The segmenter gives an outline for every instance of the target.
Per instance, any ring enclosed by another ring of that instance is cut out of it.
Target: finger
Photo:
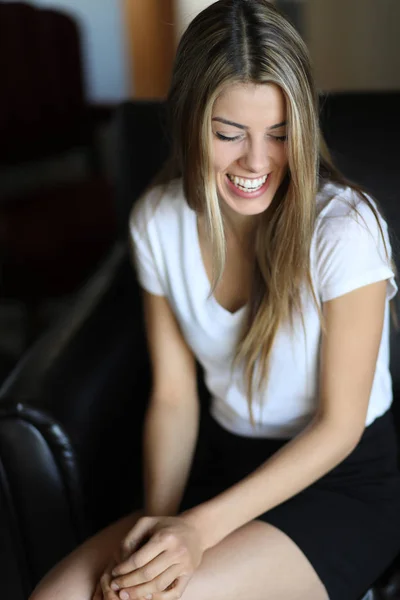
[[[103,597],[100,582],[96,585],[92,600],[103,600]]]
[[[137,551],[132,554],[128,558],[113,569],[112,574],[113,579],[122,575],[125,575],[140,568],[149,563],[167,549],[167,545],[165,541],[157,535],[155,535]]]
[[[113,579],[111,585],[112,589],[119,589],[141,585],[150,582],[160,575],[170,567],[179,564],[179,557],[174,555],[172,552],[161,552],[158,556],[140,568],[133,570],[126,574]]]
[[[184,592],[190,580],[190,576],[182,576],[175,580],[167,589],[162,592],[157,594],[153,594],[152,600],[177,600],[182,598]]]
[[[116,590],[131,587],[142,585],[151,582],[155,580],[172,567],[180,568],[180,572],[177,573],[176,577],[183,572],[183,568],[178,556],[176,558],[170,553],[163,552],[157,557],[141,568],[127,574],[114,579],[111,584],[111,588]],[[171,581],[166,583],[164,590],[171,582]]]
[[[142,517],[137,522],[133,528],[128,533],[122,541],[121,547],[122,561],[129,557],[132,553],[145,543],[151,536],[151,528],[156,524],[156,519],[151,517]]]
[[[170,591],[177,585],[178,581],[178,579],[175,579],[166,589],[161,592],[156,594],[152,594],[152,598],[151,600],[164,600],[165,596],[165,593]],[[148,599],[149,600],[150,600],[150,598]]]
[[[188,575],[184,575],[179,577],[173,582],[169,588],[162,593],[162,600],[177,600],[182,598],[184,592],[191,578],[192,577]]]
[[[139,550],[151,540],[152,534],[150,533],[144,533],[140,539],[137,538],[133,541],[127,543],[125,547],[121,549],[120,560],[116,562],[116,567],[121,565],[124,562],[130,558],[133,554]]]
[[[107,571],[101,576],[100,581],[101,591],[103,596],[101,600],[119,600],[118,596],[114,590],[110,587],[111,581],[111,574],[109,570],[105,570]]]
[[[163,592],[163,600],[165,591],[179,576],[182,570],[182,565],[173,565],[157,577],[151,581],[139,586],[125,588],[119,592],[119,598],[122,600],[128,600],[128,596],[130,600],[141,600],[151,595],[152,596]],[[129,595],[125,597],[124,593]]]

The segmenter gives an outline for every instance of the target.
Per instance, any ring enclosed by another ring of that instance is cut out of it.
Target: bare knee
[[[96,586],[102,573],[111,560],[115,557],[125,536],[143,514],[140,509],[110,525],[86,541],[58,564],[45,576],[31,594],[28,600],[91,600]]]

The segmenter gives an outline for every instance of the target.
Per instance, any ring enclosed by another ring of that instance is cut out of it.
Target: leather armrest
[[[44,414],[21,405],[8,405],[4,402],[0,409],[0,520],[3,524],[0,540],[0,554],[6,558],[2,563],[2,592],[9,590],[5,596],[10,598],[25,597],[48,570],[83,540],[86,534],[84,523],[78,471],[74,453],[68,438],[58,424]]]

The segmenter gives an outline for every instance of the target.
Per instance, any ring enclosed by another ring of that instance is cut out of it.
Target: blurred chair
[[[76,151],[83,153],[85,165],[84,176],[77,181],[70,181],[65,175],[55,183],[15,194],[3,193],[0,201],[0,298],[21,302],[27,314],[26,339],[28,344],[36,337],[41,304],[45,300],[73,293],[90,274],[107,251],[116,235],[116,224],[113,190],[103,173],[96,141],[96,130],[99,124],[96,110],[86,102],[84,91],[79,30],[75,22],[68,15],[52,10],[37,8],[22,2],[0,2],[0,168],[7,169],[34,164],[58,157],[65,157]]]

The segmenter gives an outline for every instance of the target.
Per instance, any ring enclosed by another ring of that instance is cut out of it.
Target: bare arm
[[[150,515],[165,515],[172,516],[177,514],[189,473],[198,434],[199,414],[199,403],[197,390],[196,367],[194,356],[184,340],[166,298],[144,292],[144,310],[147,336],[152,368],[152,389],[144,426],[144,464],[145,514]]]
[[[353,291],[324,304],[327,332],[322,341],[320,375],[320,402],[316,416],[305,430],[243,480],[209,501],[183,513],[182,517],[194,525],[202,534],[204,548],[213,546],[234,530],[303,490],[340,463],[356,446],[363,432],[382,333],[387,282],[381,281]]]

